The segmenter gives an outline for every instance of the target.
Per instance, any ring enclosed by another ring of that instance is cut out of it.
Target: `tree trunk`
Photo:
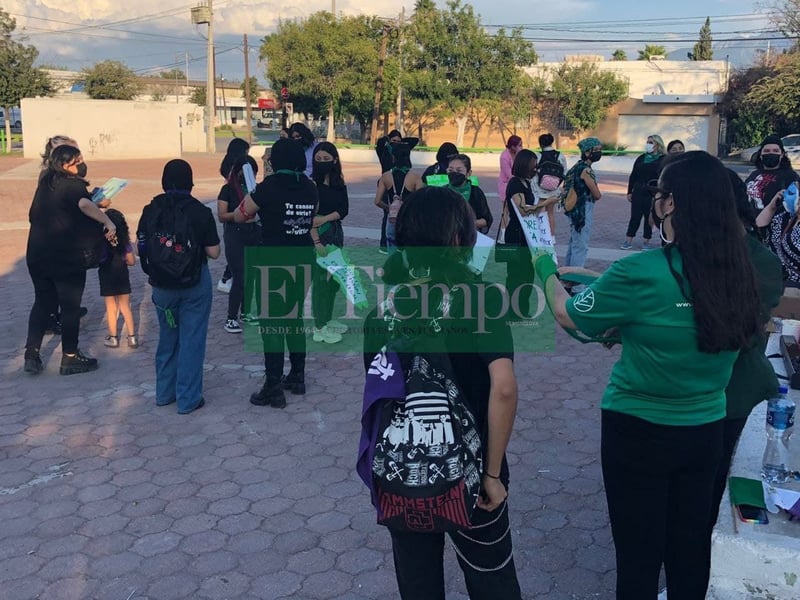
[[[420,140],[420,144],[424,145],[423,128],[422,119],[420,119],[418,126],[418,139]]]
[[[334,110],[334,102],[335,101],[331,100],[328,110],[328,118],[327,137],[327,141],[331,143],[335,143],[335,133]]]
[[[467,116],[460,116],[455,119],[457,126],[457,133],[456,146],[460,149],[463,145],[465,132],[467,121]]]

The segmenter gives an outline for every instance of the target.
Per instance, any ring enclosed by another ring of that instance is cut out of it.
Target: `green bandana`
[[[472,184],[468,180],[462,187],[458,188],[451,185],[447,185],[448,188],[461,195],[468,202],[471,195]]]

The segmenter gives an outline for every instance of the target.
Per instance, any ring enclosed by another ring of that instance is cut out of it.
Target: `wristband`
[[[488,477],[491,479],[500,480],[500,477],[498,476],[491,475],[490,473],[486,472],[484,472],[484,476]]]
[[[244,205],[245,204],[244,200],[238,205],[238,209],[241,214],[248,220],[253,219],[254,215],[247,212]]]
[[[543,285],[546,284],[547,280],[550,276],[557,275],[557,267],[552,257],[548,254],[539,257],[536,262],[534,267],[537,274],[538,274]]]

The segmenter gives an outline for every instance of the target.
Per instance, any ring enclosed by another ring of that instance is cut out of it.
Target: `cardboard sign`
[[[473,250],[472,257],[467,266],[479,274],[483,273],[495,243],[494,239],[477,231],[476,241]]]
[[[523,216],[515,203],[511,203],[521,223],[524,236],[529,247],[534,252],[534,261],[537,254],[540,254],[544,251],[552,255],[554,261],[557,263],[554,238],[551,232],[547,212],[543,209],[534,214]]]
[[[102,186],[94,190],[91,198],[94,203],[98,203],[104,200],[110,200],[120,192],[127,186],[128,181],[120,178],[112,177]]]

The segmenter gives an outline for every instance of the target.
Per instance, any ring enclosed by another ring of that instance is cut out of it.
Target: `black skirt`
[[[114,252],[110,259],[100,264],[98,269],[99,273],[100,291],[102,297],[125,295],[131,293],[131,287],[128,266],[125,261],[125,255],[120,253]]]

